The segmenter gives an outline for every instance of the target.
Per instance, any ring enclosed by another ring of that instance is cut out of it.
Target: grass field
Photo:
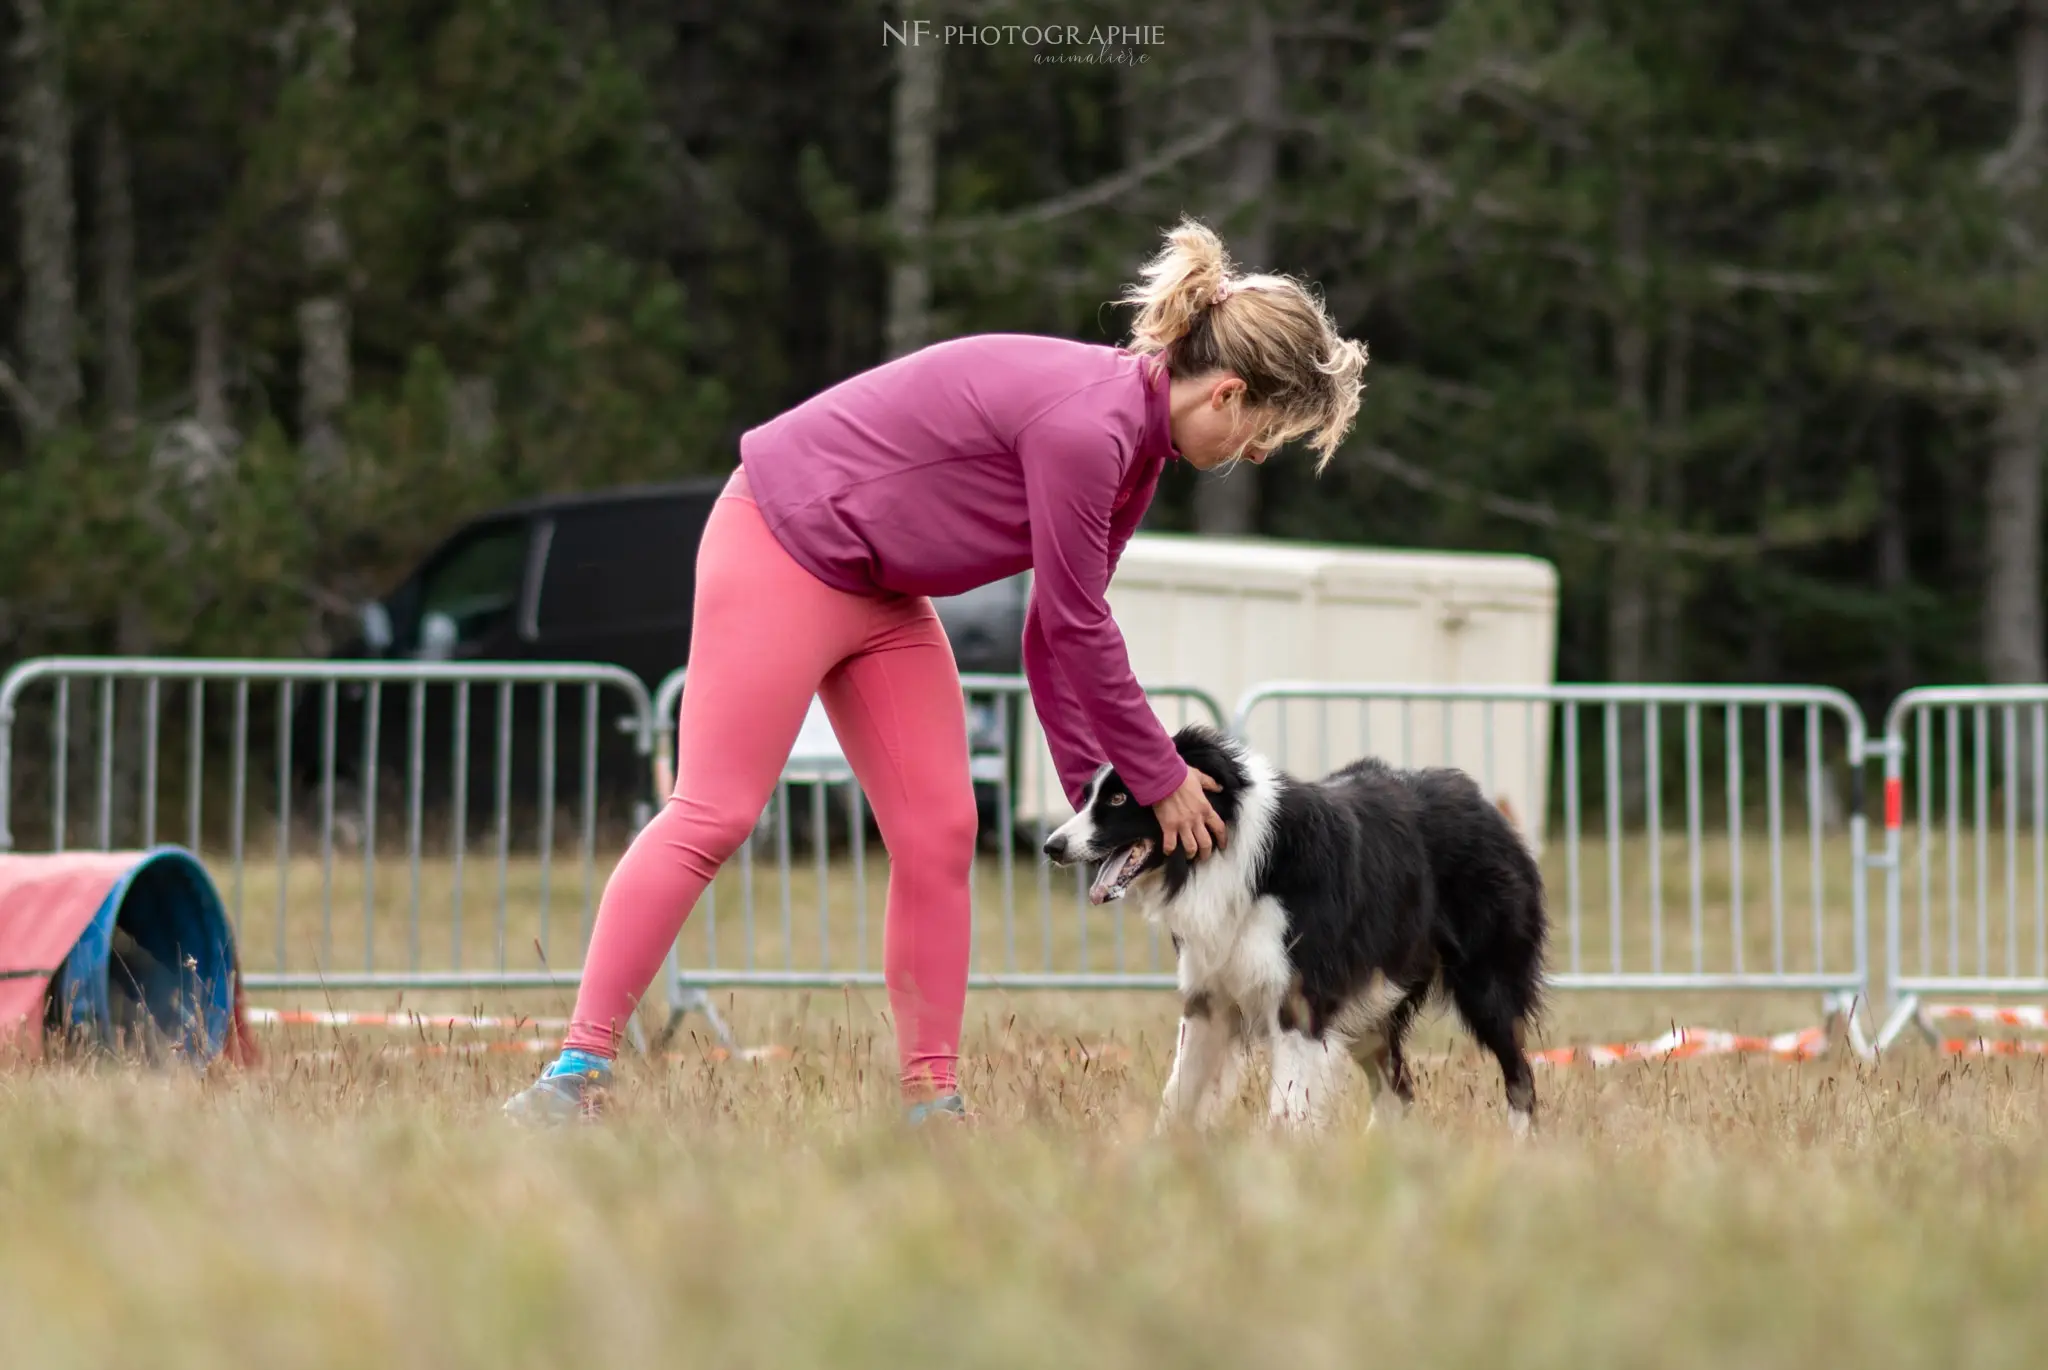
[[[54,1063],[0,1070],[0,1366],[33,1367],[803,1366],[1701,1366],[2033,1365],[2048,1339],[2048,1058],[1948,1059],[1909,1040],[1876,1065],[1837,1052],[1805,1065],[1746,1058],[1540,1070],[1538,1137],[1522,1148],[1508,1142],[1498,1072],[1437,1019],[1422,1031],[1418,1110],[1367,1132],[1356,1081],[1329,1136],[1307,1141],[1263,1134],[1256,1076],[1223,1131],[1203,1140],[1147,1136],[1171,1047],[1173,1004],[1164,995],[975,993],[962,1063],[977,1122],[913,1135],[899,1128],[887,1002],[879,991],[721,992],[740,1039],[790,1049],[771,1061],[721,1060],[698,1029],[660,1059],[627,1058],[607,1125],[536,1136],[509,1129],[497,1108],[537,1067],[533,1054],[423,1052],[459,1039],[509,1046],[514,1035],[270,1029],[258,1068],[204,1079]],[[288,966],[448,964],[455,929],[452,867],[422,863],[417,907],[403,854],[364,879],[359,858],[245,870],[242,952],[259,969],[283,946]],[[1677,1019],[1750,1029],[1812,1023],[1818,998],[1564,996],[1540,1036],[1545,1043],[1653,1033]],[[979,965],[1084,964],[1110,968],[1112,915],[1079,920],[1062,897],[1043,918],[1031,865],[1017,862],[1015,939],[1002,937],[1000,863],[980,871]],[[828,867],[821,935],[816,870],[798,854],[787,943],[773,869],[757,872],[756,962],[854,957],[860,935],[850,870]],[[532,969],[543,909],[536,863],[508,861],[503,942],[495,924],[496,862],[472,857],[464,874],[463,961]],[[1810,892],[1804,851],[1786,856],[1783,929],[1772,924],[1769,864],[1744,853],[1745,954],[1812,958]],[[581,942],[583,868],[573,856],[550,865],[549,963],[574,965]],[[1581,959],[1596,970],[1611,953],[1605,848],[1581,855]],[[1731,954],[1735,882],[1724,845],[1703,852],[1704,956]],[[1675,967],[1691,960],[1691,885],[1682,850],[1664,854],[1664,952]],[[409,1007],[564,1014],[570,992],[405,995]],[[1631,960],[1649,953],[1646,847],[1623,849],[1622,944]],[[1846,853],[1833,836],[1824,851],[1823,955],[1843,955]],[[868,868],[867,965],[879,964],[883,869]],[[304,994],[259,1002],[390,1008],[393,995]],[[744,955],[732,902],[717,923],[721,957]],[[709,956],[710,920],[698,917],[684,949]],[[1565,879],[1555,848],[1545,859],[1561,919]],[[1147,933],[1134,923],[1123,946],[1137,964]]]
[[[1254,1127],[1256,1080],[1223,1134],[1157,1143],[1144,1136],[1165,1063],[1158,1018],[1103,1028],[1092,1000],[978,1005],[966,1049],[978,1124],[918,1136],[895,1128],[888,1047],[867,1005],[819,998],[787,1031],[800,1051],[789,1062],[634,1062],[606,1127],[530,1137],[500,1124],[497,1104],[532,1068],[526,1057],[399,1058],[364,1034],[341,1056],[307,1064],[328,1033],[276,1038],[261,1070],[206,1082],[51,1066],[0,1074],[0,1328],[9,1367],[260,1367],[1118,1365],[1776,1366],[2033,1365],[2048,1334],[2048,1116],[2042,1062],[1946,1062],[1915,1049],[1875,1066],[1727,1061],[1542,1072],[1538,1139],[1518,1149],[1506,1140],[1497,1074],[1464,1050],[1425,1063],[1416,1114],[1365,1132],[1355,1091],[1333,1134],[1312,1142],[1268,1138]]]

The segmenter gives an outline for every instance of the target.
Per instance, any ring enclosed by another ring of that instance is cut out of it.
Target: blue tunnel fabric
[[[194,1063],[210,1063],[226,1046],[234,1029],[233,977],[236,969],[231,932],[219,893],[200,862],[182,847],[166,846],[149,850],[117,881],[63,963],[52,987],[74,1026],[90,1026],[108,1046],[115,1037],[110,976],[136,979],[134,990],[160,1029]],[[114,938],[118,926],[155,964],[142,967],[115,958]]]

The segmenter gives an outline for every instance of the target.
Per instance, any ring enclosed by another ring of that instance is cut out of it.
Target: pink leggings
[[[738,477],[714,506],[699,549],[690,666],[679,718],[676,783],[671,797],[633,841],[603,891],[566,1047],[611,1057],[621,1030],[657,973],[688,914],[725,860],[739,848],[770,800],[813,696],[819,696],[876,819],[890,858],[883,959],[906,1092],[953,1091],[968,965],[971,878],[977,823],[969,769],[964,702],[952,650],[929,598],[859,596],[826,586],[783,551]]]

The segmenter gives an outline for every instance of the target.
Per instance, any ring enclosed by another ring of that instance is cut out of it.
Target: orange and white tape
[[[291,1059],[308,1062],[319,1062],[342,1059],[346,1057],[404,1059],[426,1057],[510,1054],[542,1054],[559,1048],[559,1043],[551,1039],[536,1038],[505,1041],[443,1043],[424,1043],[415,1045],[376,1047],[358,1050],[330,1049],[296,1055]]]
[[[2048,1031],[2048,1006],[2038,1005],[2007,1006],[1953,1003],[1924,1005],[1919,1012],[1923,1023],[1961,1020]]]
[[[551,1053],[559,1048],[559,1042],[549,1037],[503,1041],[448,1043],[427,1043],[380,1047],[358,1052],[336,1049],[294,1054],[290,1059],[297,1063],[322,1064],[351,1058],[388,1060],[506,1054],[533,1055]],[[741,1048],[737,1053],[722,1047],[713,1047],[700,1054],[677,1051],[663,1052],[663,1059],[674,1061],[706,1060],[720,1062],[732,1059],[751,1061],[789,1058],[792,1054],[788,1048],[779,1046]]]
[[[247,1020],[253,1024],[296,1026],[371,1027],[403,1029],[442,1028],[477,1030],[564,1030],[570,1025],[567,1018],[537,1018],[510,1016],[472,1016],[407,1012],[383,1013],[322,1010],[281,1010],[263,1007],[251,1007],[246,1010]]]
[[[2048,1006],[2038,1005],[2009,1006],[1990,1004],[1938,1003],[1920,1005],[1916,1014],[1919,1025],[1929,1036],[1935,1038],[1938,1050],[1945,1056],[2005,1056],[2048,1055],[2048,1041],[1998,1038],[1940,1038],[1935,1028],[1936,1023],[1962,1021],[2029,1030],[2048,1030]]]
[[[566,1030],[570,1024],[567,1018],[434,1014],[411,1012],[384,1013],[326,1010],[285,1010],[251,1006],[245,1014],[251,1024],[294,1026],[534,1032]],[[560,1048],[559,1038],[523,1037],[505,1041],[422,1043],[376,1048],[371,1054],[386,1059],[497,1054],[541,1054]],[[758,1060],[787,1058],[792,1054],[787,1047],[774,1045],[733,1050],[717,1046],[701,1054],[668,1051],[665,1059]],[[341,1059],[345,1053],[336,1049],[294,1054],[294,1061],[317,1063]]]
[[[2002,1039],[1979,1038],[1970,1039],[1944,1039],[1938,1044],[1942,1054],[1952,1056],[1987,1055],[1995,1056],[2048,1055],[2048,1040]]]
[[[1734,1054],[1759,1054],[1790,1061],[1806,1061],[1824,1054],[1827,1044],[1827,1030],[1819,1026],[1768,1036],[1754,1036],[1707,1028],[1678,1028],[1649,1041],[1556,1048],[1530,1054],[1532,1063],[1565,1066],[1583,1062],[1598,1067],[1633,1061],[1668,1060]]]

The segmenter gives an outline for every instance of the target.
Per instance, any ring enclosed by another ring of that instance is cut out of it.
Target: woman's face
[[[1261,416],[1243,404],[1244,382],[1234,375],[1219,373],[1210,376],[1175,380],[1171,405],[1171,437],[1183,460],[1200,472],[1213,470],[1225,463],[1255,431]],[[1269,449],[1246,447],[1241,454],[1243,459],[1259,465],[1271,454]]]

